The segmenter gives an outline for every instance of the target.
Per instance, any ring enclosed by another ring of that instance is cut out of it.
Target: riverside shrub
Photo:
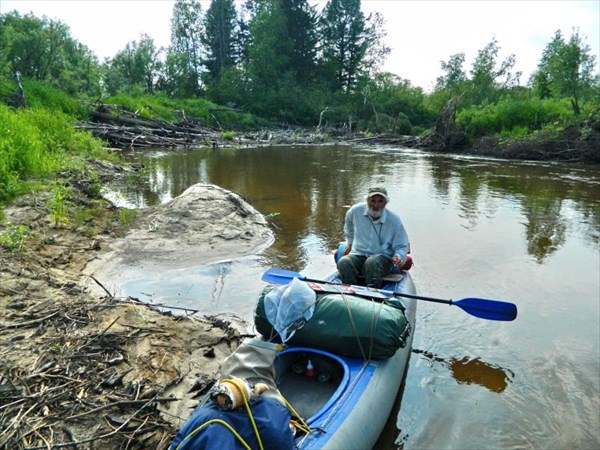
[[[102,146],[102,142],[94,138],[91,134],[74,129],[74,118],[58,111],[51,111],[39,108],[15,110],[0,103],[0,202],[8,200],[18,194],[24,181],[32,177],[43,178],[49,177],[59,171],[79,164],[80,157],[106,157],[107,153]]]
[[[14,111],[5,105],[0,104],[0,202],[9,199],[18,193],[21,179],[38,174],[48,168],[44,163],[44,147],[40,138],[39,130],[33,125],[23,118],[23,113]]]
[[[529,131],[539,130],[548,124],[557,122],[565,124],[574,117],[567,99],[548,99],[540,100],[518,99],[506,99],[497,103],[483,107],[474,107],[463,110],[457,115],[457,123],[472,137],[478,137],[497,134],[510,135],[522,135],[525,128]]]

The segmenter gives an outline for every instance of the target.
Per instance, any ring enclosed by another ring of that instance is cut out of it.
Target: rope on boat
[[[341,293],[342,298],[346,306],[349,318],[356,338],[364,361],[365,360],[370,361],[371,357],[371,353],[369,353],[368,360],[364,349],[360,340],[359,334],[357,329],[356,324],[353,318],[351,310],[349,306],[347,298],[345,294]],[[373,336],[370,338],[373,339]]]
[[[207,426],[213,424],[219,424],[225,427],[231,432],[244,448],[248,450],[252,450],[251,448],[239,434],[235,430],[231,425],[224,421],[220,419],[213,419],[204,423],[195,429],[186,436],[176,448],[175,450],[179,450],[184,443],[190,438],[203,429]]]
[[[379,308],[377,310],[377,314],[374,318],[372,322],[369,351],[369,360],[370,362],[375,340],[375,335],[377,327],[378,322],[382,312],[384,303],[382,302],[375,302],[374,298],[371,300],[372,305],[379,305]]]
[[[176,448],[175,450],[179,450],[184,443],[191,437],[207,426],[214,423],[222,425],[226,427],[244,447],[246,450],[252,450],[250,446],[246,442],[235,430],[232,426],[220,419],[212,419],[202,424],[187,435]],[[257,439],[260,450],[264,450],[261,438],[249,405],[246,391],[239,380],[233,379],[221,380],[226,381],[234,385],[242,397],[244,405],[247,411],[251,423]]]
[[[346,391],[348,393],[352,392],[355,386],[362,376],[370,362],[373,348],[376,328],[377,323],[384,305],[383,303],[375,302],[373,298],[370,301],[379,306],[378,312],[376,317],[373,321],[372,324],[368,358],[365,352],[359,337],[358,332],[349,307],[345,293],[341,293],[347,308],[352,326],[363,357],[363,364],[360,370]],[[338,411],[342,403],[340,400],[332,409],[322,423],[321,428],[325,427],[332,418]]]
[[[286,407],[291,411],[292,415],[298,418],[298,421],[294,420],[291,420],[291,424],[307,435],[313,432],[312,431],[309,426],[301,415],[297,413],[291,404],[281,394],[281,398],[284,400]]]

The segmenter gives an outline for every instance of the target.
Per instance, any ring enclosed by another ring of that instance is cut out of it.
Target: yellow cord
[[[232,379],[222,380],[222,382],[227,381],[234,385],[238,390],[242,398],[250,420],[258,442],[260,450],[264,450],[261,438],[250,408],[246,394],[246,391],[242,385],[240,380]]]
[[[299,422],[293,421],[294,420],[290,421],[299,429],[307,434],[309,434],[312,432],[310,428],[303,418],[299,415],[289,402],[282,395],[281,397],[284,401],[286,406],[292,413],[292,414],[298,418]]]
[[[247,450],[252,450],[251,448],[235,430],[226,422],[220,419],[213,419],[206,422],[189,433],[176,448],[175,450],[179,450],[184,443],[191,437],[200,431],[205,427],[213,423],[220,424],[226,427]]]
[[[228,382],[234,385],[238,390],[241,395],[254,431],[256,435],[260,450],[264,450],[261,438],[249,405],[246,391],[239,380],[233,379],[227,379],[220,382]],[[189,433],[182,441],[175,450],[179,450],[184,442],[210,424],[216,423],[225,426],[247,450],[251,450],[251,448],[237,432],[227,423],[220,419],[213,419],[206,422]],[[282,396],[281,396],[286,406],[298,420],[290,420],[291,424],[306,434],[310,434],[312,431],[306,421],[301,417],[287,400]]]
[[[246,391],[239,380],[230,379],[220,381],[222,382],[226,381],[234,385],[238,390],[242,398],[258,442],[260,450],[264,450],[263,444],[251,411],[246,393]],[[206,426],[213,423],[217,423],[226,427],[247,450],[252,450],[251,448],[235,430],[227,423],[219,419],[211,419],[195,429],[184,438],[181,443],[177,446],[176,450],[179,450],[182,444],[189,438],[201,430]]]

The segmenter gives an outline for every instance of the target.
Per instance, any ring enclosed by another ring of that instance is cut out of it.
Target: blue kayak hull
[[[411,327],[411,332],[407,338],[405,347],[401,348],[391,357],[385,360],[367,361],[361,358],[350,358],[313,348],[291,346],[279,355],[282,360],[296,358],[301,354],[303,358],[321,361],[334,369],[336,376],[335,384],[316,381],[308,381],[299,376],[286,378],[286,386],[279,386],[285,396],[285,391],[296,391],[296,398],[303,401],[310,412],[310,417],[303,416],[313,432],[304,436],[299,436],[296,440],[297,447],[304,450],[313,449],[352,449],[363,450],[372,448],[382,431],[392,410],[397,395],[409,363],[416,318],[416,300],[401,298],[406,309],[405,313]],[[408,272],[403,272],[404,277],[401,281],[384,286],[384,289],[399,293],[416,294],[415,286]],[[311,405],[317,405],[315,410],[310,409]]]

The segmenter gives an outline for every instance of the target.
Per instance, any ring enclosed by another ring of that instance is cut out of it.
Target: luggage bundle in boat
[[[404,347],[411,330],[403,308],[368,299],[342,294],[318,294],[312,317],[300,328],[296,331],[287,343],[296,346],[303,346],[320,349],[344,356],[378,360],[383,360],[392,357],[398,348]],[[267,318],[265,311],[265,292],[259,299],[255,313],[255,324],[257,331],[270,341],[278,341],[279,335]]]

